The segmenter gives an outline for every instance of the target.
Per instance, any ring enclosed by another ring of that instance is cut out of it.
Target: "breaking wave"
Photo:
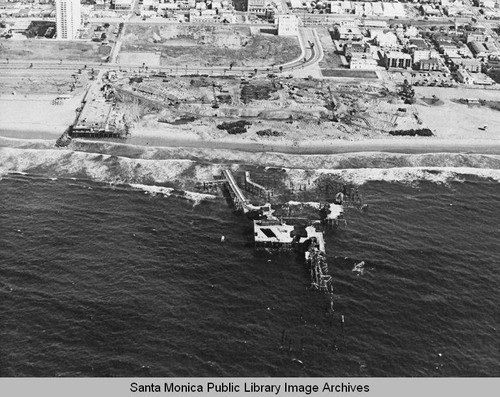
[[[440,184],[446,184],[450,182],[461,182],[467,179],[467,176],[472,176],[483,179],[487,179],[500,182],[500,170],[468,167],[400,167],[396,168],[366,168],[334,170],[319,170],[315,172],[317,178],[327,175],[345,183],[350,183],[356,185],[362,185],[368,182],[374,181],[412,184],[418,182],[425,181]],[[305,184],[311,178],[310,173],[300,170],[290,170],[289,173],[295,184]]]
[[[247,165],[282,168],[288,178],[296,184],[307,184],[327,175],[344,182],[359,185],[372,181],[411,183],[421,181],[440,183],[464,180],[466,175],[500,181],[500,155],[490,155],[455,153],[405,154],[397,153],[367,152],[323,155],[296,155],[280,153],[254,152],[220,149],[150,147],[136,146],[110,142],[98,142],[75,140],[69,149],[57,149],[49,146],[49,141],[6,140],[0,137],[0,176],[7,173],[22,172],[54,178],[60,177],[84,179],[111,184],[132,184],[150,186],[150,192],[165,185],[188,191],[198,182],[212,180],[214,175],[220,175],[223,169],[230,167],[235,171]]]
[[[196,205],[204,201],[217,199],[215,195],[200,193],[193,192],[189,191],[180,191],[176,189],[167,187],[150,185],[134,184],[129,184],[132,188],[144,191],[145,193],[153,196],[158,195],[162,195],[165,197],[169,197],[171,196],[185,198],[191,201]]]
[[[184,176],[195,179],[212,178],[212,167],[202,167],[195,169],[193,161],[180,159],[171,159],[157,160],[128,158],[105,154],[77,152],[68,150],[50,149],[40,149],[0,148],[0,174],[16,172],[28,172],[32,174],[41,174],[51,177],[69,177],[84,178],[106,183],[131,183],[156,184],[174,181]]]
[[[316,209],[320,209],[322,205],[320,202],[305,202],[293,201],[291,200],[286,203],[287,204],[290,206],[305,206],[310,207]]]
[[[212,199],[216,196],[176,189],[158,185],[175,183],[181,189],[193,186],[190,182],[200,179],[213,179],[212,173],[217,171],[208,166],[204,167],[196,167],[191,160],[158,160],[136,159],[93,153],[87,153],[56,149],[34,149],[0,148],[0,175],[13,174],[21,175],[42,176],[52,181],[63,178],[86,180],[114,185],[128,185],[136,189],[140,189],[150,194],[160,194],[185,198],[197,204],[201,201]]]

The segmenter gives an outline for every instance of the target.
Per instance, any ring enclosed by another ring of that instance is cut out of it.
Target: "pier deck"
[[[235,206],[238,210],[242,210],[245,214],[249,211],[254,208],[248,201],[236,182],[232,173],[230,170],[223,170],[223,174],[226,179],[229,192],[233,200]]]

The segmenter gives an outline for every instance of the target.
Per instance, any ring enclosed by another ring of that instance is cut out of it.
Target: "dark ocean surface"
[[[34,175],[7,174],[0,181],[0,376],[176,376],[500,376],[500,243],[500,185],[496,182],[471,176],[463,181],[440,184],[423,181],[411,184],[370,181],[360,187],[369,211],[346,210],[347,228],[326,233],[328,264],[334,279],[334,313],[326,296],[309,290],[309,275],[300,255],[257,251],[251,245],[251,221],[233,213],[222,198],[194,205],[192,201],[176,197],[153,196],[127,186],[105,184],[85,179],[51,179]],[[352,272],[355,263],[365,260],[365,273]]]

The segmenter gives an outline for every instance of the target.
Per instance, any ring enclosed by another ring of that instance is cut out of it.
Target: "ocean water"
[[[372,170],[358,170],[360,190],[368,207],[367,211],[346,210],[347,227],[326,233],[327,255],[334,288],[333,313],[327,296],[309,289],[309,274],[299,254],[254,250],[251,223],[243,216],[235,214],[222,198],[187,196],[163,188],[147,189],[135,177],[123,184],[124,170],[116,170],[110,179],[121,176],[119,183],[99,179],[78,171],[63,173],[65,158],[56,167],[27,165],[28,173],[3,173],[0,183],[0,376],[375,376],[500,376],[500,316],[499,227],[500,190],[498,181],[486,177],[449,175],[440,179],[438,170],[427,173],[435,179],[393,180],[375,180]],[[352,270],[359,261],[366,261],[363,273]],[[119,165],[114,160],[107,171]],[[370,175],[363,184],[360,175]]]

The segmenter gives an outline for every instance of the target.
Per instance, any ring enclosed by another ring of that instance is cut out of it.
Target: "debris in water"
[[[356,264],[352,270],[353,272],[357,272],[359,277],[360,273],[362,276],[364,273],[364,269],[365,263],[366,262],[362,261],[357,264]]]

